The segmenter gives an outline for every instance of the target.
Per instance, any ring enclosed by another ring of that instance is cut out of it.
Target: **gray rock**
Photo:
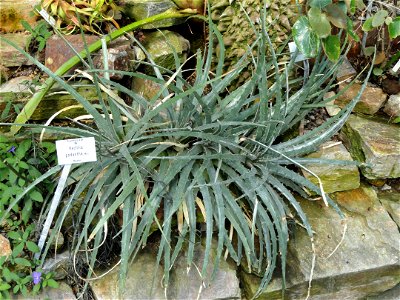
[[[0,97],[3,97],[3,94],[10,93],[29,93],[31,84],[32,84],[32,80],[33,79],[28,76],[22,76],[11,79],[0,86]]]
[[[142,43],[148,53],[155,64],[168,70],[174,70],[176,65],[175,66],[175,61],[174,52],[176,53],[181,63],[185,61],[187,57],[187,53],[190,48],[190,44],[188,40],[187,40],[177,33],[167,30],[163,30],[149,33],[145,33],[145,37],[143,43]],[[147,73],[153,72],[153,67],[145,67]],[[160,69],[160,73],[165,73],[164,69]]]
[[[353,158],[361,162],[365,162],[365,165],[361,166],[361,171],[363,175],[369,179],[394,178],[400,177],[400,141],[399,126],[395,124],[388,124],[383,121],[375,119],[369,119],[353,115],[351,115],[342,130],[342,137]]]
[[[147,18],[154,15],[159,14],[168,10],[178,10],[178,8],[173,1],[169,0],[122,0],[119,4],[125,14],[129,17],[137,21]],[[182,19],[172,18],[155,22],[140,27],[144,29],[149,29],[169,27],[174,25],[181,24],[184,20]]]
[[[51,36],[46,42],[45,55],[45,64],[53,73],[68,60],[72,57],[75,56],[75,52],[71,48],[71,46],[79,53],[81,51],[85,49],[85,42],[80,34],[73,35],[65,35],[64,37],[70,45],[70,47],[60,36],[56,35]],[[86,34],[85,33],[84,38],[88,46],[100,38],[99,36]],[[79,64],[69,69],[67,73],[72,75],[77,68],[81,68],[82,64]]]
[[[61,253],[57,253],[54,258],[47,258],[42,268],[43,272],[46,273],[53,272],[53,279],[58,280],[64,279],[68,274],[68,270],[72,270],[73,265],[72,264],[72,260],[71,253],[67,251]]]
[[[337,105],[335,104],[335,100],[331,100],[326,104],[325,108],[329,116],[334,116],[338,114],[340,112],[341,108]],[[336,94],[335,92],[331,91],[324,95],[324,99],[325,101],[330,98],[334,97]]]
[[[154,99],[160,91],[160,90],[162,86],[152,80],[142,78],[138,77],[133,77],[132,80],[132,90],[143,97],[148,100],[154,100]]]
[[[62,233],[63,232],[58,231],[56,234],[56,235],[52,240],[50,246],[51,249],[61,249],[64,244],[64,237]],[[52,233],[53,230],[51,228],[49,231],[49,238]]]
[[[136,52],[136,48],[131,47],[131,42],[124,38],[120,38],[114,41],[113,41],[107,46],[107,50],[108,68],[110,71],[114,70],[121,71],[134,71],[138,65],[138,56]],[[102,52],[100,50],[94,59],[94,64],[97,69],[104,69],[103,62],[104,58]],[[123,74],[115,72],[109,72],[110,78],[114,80],[119,80],[123,78]]]
[[[2,39],[0,42],[0,64],[4,67],[19,67],[23,65],[32,65],[33,63],[28,59],[19,51],[15,48],[3,41]],[[28,40],[31,39],[31,34],[19,33],[13,33],[3,34],[2,32],[2,37],[6,39],[11,41],[24,50],[27,45]],[[15,5],[12,1],[2,2],[2,7],[8,3],[12,3]],[[2,18],[2,24],[4,21]]]
[[[357,72],[351,64],[346,58],[340,66],[339,65],[338,71],[336,77],[338,81],[342,81],[344,80],[351,79],[357,75]]]
[[[367,297],[367,300],[397,300],[399,299],[400,291],[400,283],[393,288],[377,295],[369,297]]]
[[[195,249],[194,258],[194,266],[193,264],[188,272],[187,267],[187,258],[183,255],[178,258],[171,277],[171,284],[169,288],[168,295],[168,299],[240,299],[241,293],[239,286],[239,280],[236,275],[236,265],[232,262],[222,261],[219,267],[219,269],[213,281],[208,280],[203,284],[199,272],[196,267],[201,268],[204,260],[204,248],[199,246]],[[207,268],[208,277],[211,277],[213,270],[213,262],[215,258],[215,251],[212,251],[209,260],[210,263]],[[201,290],[200,298],[198,295]]]
[[[66,107],[79,104],[79,103],[74,97],[64,90],[56,83],[51,90],[39,104],[30,119],[33,120],[47,120],[54,114]],[[4,110],[8,102],[12,101],[13,104],[24,106],[31,97],[33,92],[38,86],[33,85],[30,77],[22,76],[13,79],[7,82],[0,87],[0,111]],[[81,80],[83,81],[71,83],[71,85],[79,93],[89,101],[94,102],[98,102],[98,95],[96,89],[92,84],[85,80]],[[69,117],[71,118],[87,114],[85,109],[76,107],[68,110],[57,115],[57,119]],[[10,115],[15,112],[10,111]]]
[[[59,282],[59,287],[57,288],[53,288],[47,287],[37,295],[29,295],[29,298],[26,297],[22,295],[17,295],[12,298],[12,299],[16,299],[27,300],[25,299],[34,300],[56,299],[58,300],[75,300],[76,298],[71,288],[67,283],[63,282]]]
[[[9,68],[7,68],[0,64],[0,84],[2,84],[6,82],[10,76],[10,72],[11,73]]]
[[[171,270],[168,288],[165,290],[161,285],[164,267],[156,264],[156,254],[154,249],[147,249],[138,255],[134,262],[129,266],[125,289],[122,298],[137,299],[196,299],[200,290],[201,293],[198,299],[240,299],[240,294],[239,281],[236,275],[236,270],[234,265],[222,260],[214,280],[215,281],[203,283],[195,266],[201,266],[204,258],[204,249],[200,246],[196,249],[194,261],[196,263],[188,270],[186,262],[186,258],[183,254],[177,259],[176,264]],[[117,268],[102,278],[91,283],[92,290],[97,300],[108,299],[118,299],[118,268]],[[212,270],[212,265],[208,270],[211,275]],[[212,261],[213,253],[210,258],[211,263]]]
[[[396,192],[396,191],[391,190],[389,191],[379,192],[378,195],[380,201],[385,208],[388,212],[389,214],[399,227],[400,227],[400,192]]]
[[[392,118],[395,118],[400,116],[400,94],[396,94],[398,95],[391,95],[388,100],[384,107],[383,111],[387,114]]]
[[[371,85],[367,85],[359,101],[355,107],[353,112],[357,112],[371,115],[376,113],[382,106],[386,100],[387,94],[383,92],[382,88],[375,87]],[[343,94],[339,95],[335,102],[338,106],[342,108],[355,98],[361,88],[362,85],[358,83],[355,83],[346,90],[348,83],[343,83],[339,85],[339,92],[343,92]]]
[[[326,163],[328,164],[320,164],[304,165],[318,176],[319,176],[323,184],[324,189],[326,193],[330,193],[334,192],[354,189],[360,187],[360,175],[357,166],[353,165],[344,165],[332,164]],[[316,158],[336,160],[352,161],[351,155],[343,145],[343,144],[335,142],[328,142],[321,145],[320,150],[307,156],[307,158]],[[318,179],[306,171],[302,170],[304,176],[318,186]]]
[[[399,255],[399,244],[400,236],[397,226],[379,202],[376,194],[372,188],[364,187],[355,190],[335,193],[334,197],[339,204],[346,217],[347,225],[347,230],[342,242],[334,252],[334,250],[342,239],[344,224],[332,207],[326,208],[323,203],[316,201],[299,200],[315,233],[314,235],[316,259],[311,290],[311,299],[364,299],[368,296],[378,294],[393,288],[400,280]],[[296,228],[294,235],[289,244],[287,279],[287,288],[285,292],[285,299],[306,299],[312,261],[312,251],[310,239],[303,228]],[[282,299],[279,279],[276,279],[268,289],[257,299]],[[255,284],[259,283],[255,277],[247,274],[243,278],[242,282],[247,298],[251,298],[255,289]]]
[[[118,279],[119,268],[117,268],[103,277],[91,283],[91,287],[96,300],[121,299],[129,298],[132,299],[165,299],[164,289],[161,285],[163,272],[163,268],[156,264],[155,254],[148,251],[146,251],[137,256],[134,262],[129,266],[123,295],[119,295],[119,284]]]

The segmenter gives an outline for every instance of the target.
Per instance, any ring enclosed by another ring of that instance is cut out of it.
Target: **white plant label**
[[[293,57],[297,49],[297,47],[295,43],[296,42],[291,42],[287,45],[289,45],[289,50],[291,54],[292,58]],[[302,54],[300,53],[299,52],[295,58],[295,62],[297,62],[307,60],[307,58]]]
[[[46,10],[42,9],[39,11],[38,11],[39,13],[43,18],[45,20],[52,26],[56,26],[56,22],[54,18],[48,14]]]
[[[71,139],[64,140],[60,140],[56,141],[56,146],[58,162],[59,165],[65,165],[79,163],[90,162],[97,161],[95,142],[94,137],[89,137],[85,138]]]

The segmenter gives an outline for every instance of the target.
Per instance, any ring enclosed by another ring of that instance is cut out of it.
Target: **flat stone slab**
[[[347,58],[346,57],[343,61],[343,63],[339,66],[338,71],[336,77],[338,81],[343,81],[349,79],[351,79],[357,75],[357,72]]]
[[[58,288],[54,288],[46,287],[43,291],[36,295],[29,295],[29,297],[28,298],[22,295],[15,296],[11,299],[15,299],[27,300],[25,299],[34,300],[54,299],[61,300],[75,300],[77,299],[74,294],[71,288],[67,283],[63,282],[59,282],[59,286]]]
[[[160,30],[162,31],[146,32],[144,35],[143,45],[146,49],[149,55],[156,65],[160,66],[160,72],[165,74],[166,70],[162,69],[173,70],[176,68],[174,53],[175,52],[179,59],[182,64],[187,58],[187,53],[190,49],[190,45],[189,41],[179,34],[175,32],[166,30]],[[144,69],[148,72],[154,72],[153,68],[147,65]]]
[[[358,169],[356,165],[346,165],[332,164],[326,163],[328,164],[307,164],[306,167],[318,176],[321,180],[326,193],[330,193],[334,192],[354,189],[360,187],[360,177]],[[352,157],[342,143],[330,142],[332,141],[322,144],[318,151],[307,156],[307,158],[315,158],[335,160],[352,161]],[[306,171],[302,170],[304,176],[316,185],[318,186],[318,179]]]
[[[141,252],[129,267],[126,281],[126,285],[122,299],[240,299],[241,292],[239,286],[239,280],[236,276],[236,265],[223,260],[215,276],[215,280],[211,282],[203,282],[199,274],[197,269],[193,264],[188,271],[187,264],[187,259],[183,253],[179,256],[170,274],[170,280],[167,290],[161,285],[163,274],[163,266],[156,264],[156,254],[154,250],[148,249]],[[117,268],[92,284],[91,285],[96,300],[119,299],[118,286],[118,276],[119,268]],[[197,267],[201,267],[204,259],[204,248],[199,246],[195,249],[194,262]],[[212,263],[214,254],[212,253],[210,258],[210,264],[207,271],[211,275],[213,268]]]
[[[396,178],[400,177],[400,127],[395,124],[388,124],[382,121],[360,117],[355,115],[351,115],[342,130],[342,136],[347,148],[355,160],[367,163],[360,168],[363,175],[369,179]]]
[[[57,35],[53,35],[46,41],[45,56],[45,65],[53,72],[54,72],[69,59],[76,55],[73,51],[63,39]],[[77,34],[78,35],[68,35],[64,36],[67,41],[71,44],[74,49],[78,52],[82,51],[84,49],[85,45],[81,35]],[[99,39],[99,37],[94,35],[85,35],[85,39],[88,46]],[[67,74],[73,74],[74,70],[81,66],[79,65],[70,69]]]
[[[399,246],[400,234],[397,226],[385,209],[380,203],[374,189],[363,186],[356,190],[335,193],[334,198],[338,203],[346,217],[347,225],[347,230],[342,242],[336,250],[335,249],[342,239],[344,227],[344,223],[333,208],[324,206],[323,201],[315,201],[299,200],[314,231],[316,259],[310,299],[365,299],[369,296],[378,294],[391,289],[400,282],[399,253]],[[285,292],[285,299],[305,299],[306,297],[312,262],[312,251],[310,239],[303,228],[296,227],[293,238],[289,242],[287,277],[287,288]],[[259,280],[253,275],[243,274],[242,281],[247,299],[250,299],[256,290]],[[277,277],[259,299],[281,299],[281,280]]]
[[[376,113],[383,105],[387,98],[387,94],[380,88],[369,85],[367,85],[359,101],[354,108],[354,112],[357,112],[372,115]],[[337,99],[335,100],[335,104],[343,108],[345,106],[356,97],[358,93],[361,88],[362,84],[355,83],[346,90],[348,83],[344,83],[339,85],[339,93],[343,91],[343,94],[339,95]]]
[[[7,43],[3,40],[0,40],[0,64],[5,67],[16,67],[24,65],[32,65],[33,63],[26,58],[22,53]],[[2,38],[9,40],[14,43],[21,48],[25,50],[28,40],[31,36],[30,34],[20,33],[10,33],[8,34],[2,34]]]
[[[390,191],[386,191],[380,192],[378,194],[379,200],[388,212],[389,214],[392,218],[397,224],[400,228],[400,192],[399,192],[391,190]]]
[[[33,92],[37,86],[32,85],[32,79],[26,76],[23,76],[14,78],[0,86],[0,111],[3,111],[10,101],[21,108],[25,105],[32,96]],[[54,114],[67,107],[80,104],[77,100],[57,84],[55,84],[48,94],[41,101],[31,117],[30,120],[47,120]],[[95,87],[87,81],[78,81],[70,85],[79,93],[89,101],[94,103],[98,102],[98,96]],[[82,108],[74,107],[61,113],[56,118],[60,119],[68,117],[73,118],[81,115],[85,115],[88,113]],[[11,109],[10,114],[15,112]]]
[[[37,15],[33,15],[32,12],[35,5],[40,5],[41,1],[37,0],[1,0],[1,12],[0,31],[8,33],[12,32],[21,31],[25,31],[25,29],[20,22],[23,20],[29,23],[34,28],[37,19],[38,19]]]
[[[138,21],[160,13],[164,12],[168,10],[177,10],[178,8],[174,2],[170,0],[123,0],[119,2],[119,7],[121,7],[125,15],[133,19]],[[170,18],[163,20],[158,21],[148,24],[144,25],[140,28],[147,29],[153,29],[160,28],[169,27],[183,23],[183,18]]]
[[[69,270],[73,270],[73,265],[72,254],[68,251],[63,251],[65,252],[55,254],[54,257],[46,258],[46,259],[42,268],[43,272],[46,273],[53,272],[53,276],[52,278],[56,280],[60,280],[65,278],[68,276],[68,272]]]

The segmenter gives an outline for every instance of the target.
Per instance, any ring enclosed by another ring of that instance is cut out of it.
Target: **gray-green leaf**
[[[24,258],[15,258],[15,263],[22,266],[31,267],[31,265],[30,261]]]
[[[384,24],[385,20],[388,15],[388,12],[385,10],[379,10],[373,17],[372,22],[372,26],[374,27],[378,27]]]
[[[383,74],[383,69],[378,67],[376,67],[373,69],[373,73],[375,76],[379,76]]]
[[[310,24],[313,30],[320,38],[324,38],[330,35],[331,31],[331,26],[329,21],[325,14],[321,12],[321,10],[317,8],[314,7],[309,10],[308,15]]]
[[[366,47],[364,50],[364,55],[367,56],[371,56],[375,51],[375,47],[371,46],[370,47]]]
[[[324,8],[325,11],[328,19],[334,26],[345,29],[347,25],[347,16],[339,6],[334,4],[330,4]]]
[[[293,27],[293,32],[294,40],[298,49],[302,53],[307,57],[314,57],[317,55],[320,45],[320,41],[318,37],[311,27],[309,20],[305,16],[301,16],[295,23]]]
[[[309,3],[310,7],[314,8],[318,8],[320,9],[330,4],[332,4],[332,0],[311,0]]]

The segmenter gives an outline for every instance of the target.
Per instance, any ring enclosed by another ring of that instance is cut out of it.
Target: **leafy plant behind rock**
[[[275,55],[262,17],[262,30],[256,33],[255,41],[229,74],[224,71],[224,49],[220,34],[210,21],[209,28],[209,43],[207,51],[196,53],[195,80],[188,82],[183,74],[185,66],[176,59],[176,71],[162,75],[157,65],[152,64],[156,76],[133,73],[124,74],[149,80],[159,85],[160,89],[156,96],[149,100],[117,83],[109,80],[100,72],[81,73],[84,77],[92,78],[99,91],[100,111],[62,79],[56,76],[38,62],[36,63],[74,96],[93,118],[92,127],[77,123],[77,127],[56,127],[46,126],[47,130],[69,133],[78,137],[91,136],[96,138],[99,162],[73,165],[69,180],[70,193],[55,223],[54,233],[61,228],[65,217],[79,198],[83,199],[82,207],[76,217],[74,253],[86,252],[89,279],[92,275],[99,249],[107,237],[108,223],[118,214],[121,219],[120,285],[122,292],[129,263],[147,243],[155,227],[161,232],[157,259],[164,269],[164,284],[168,288],[169,272],[179,254],[187,250],[187,265],[192,266],[195,243],[202,241],[198,234],[199,214],[205,225],[205,260],[199,269],[203,277],[207,276],[207,264],[213,264],[216,270],[225,253],[239,264],[244,260],[249,270],[255,270],[263,276],[259,293],[268,285],[279,258],[284,280],[288,237],[288,218],[298,218],[312,240],[313,233],[307,218],[293,194],[294,191],[306,197],[305,187],[322,197],[326,205],[331,205],[341,214],[339,209],[324,192],[322,185],[316,186],[293,170],[309,160],[301,157],[315,150],[341,128],[362,93],[362,88],[357,97],[338,114],[319,127],[303,135],[283,142],[282,136],[297,123],[315,106],[323,102],[323,95],[332,87],[336,65],[319,55],[308,78],[300,88],[292,89],[301,79],[289,80],[289,72],[294,67],[292,61],[282,69]],[[254,65],[254,72],[248,81],[229,94],[225,90],[249,62]],[[213,61],[214,37],[219,41],[220,48],[218,64],[213,75],[210,71]],[[213,238],[217,239],[216,260],[208,261]],[[44,179],[60,169],[56,166],[40,179]],[[126,105],[121,99],[122,95],[132,101],[132,106]],[[271,59],[266,57],[267,47],[272,54]],[[103,97],[99,90],[107,91],[107,97]],[[266,74],[275,74],[268,79]],[[23,197],[23,192],[16,201]]]

